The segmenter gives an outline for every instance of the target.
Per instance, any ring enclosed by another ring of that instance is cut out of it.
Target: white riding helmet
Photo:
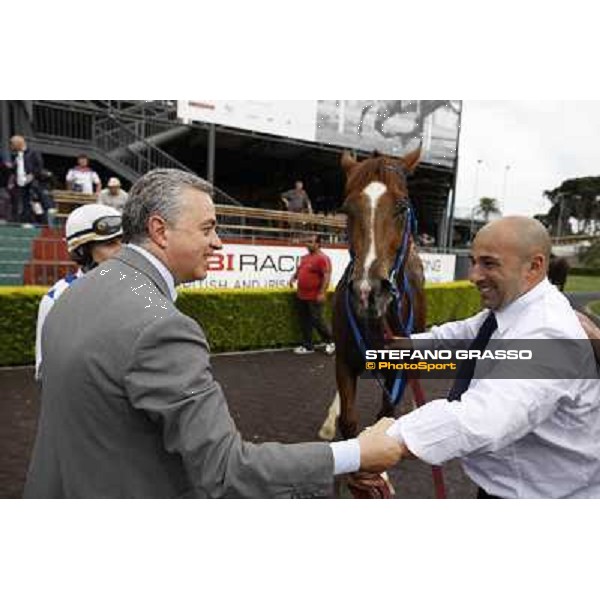
[[[95,203],[78,207],[69,214],[66,224],[66,236],[68,252],[72,252],[77,248],[90,242],[106,241],[123,235],[121,213],[113,207]]]

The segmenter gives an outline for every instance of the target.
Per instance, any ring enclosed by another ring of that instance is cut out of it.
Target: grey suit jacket
[[[242,441],[229,412],[221,387],[212,376],[206,337],[196,322],[181,313],[172,303],[166,283],[154,266],[136,251],[125,247],[116,257],[101,264],[62,295],[45,322],[42,339],[43,356],[41,410],[35,444],[26,482],[25,497],[51,498],[62,497],[153,497],[306,497],[330,495],[333,478],[333,455],[327,443],[308,443],[289,445],[270,443],[256,445]]]

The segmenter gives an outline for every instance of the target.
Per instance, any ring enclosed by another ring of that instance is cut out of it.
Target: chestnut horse
[[[413,235],[414,217],[408,196],[406,176],[415,169],[420,157],[420,148],[399,159],[377,155],[358,163],[349,153],[344,153],[341,163],[346,175],[346,197],[342,209],[347,215],[347,228],[351,257],[351,261],[336,289],[334,300],[333,331],[336,348],[336,378],[340,404],[339,431],[345,439],[355,437],[359,431],[355,403],[357,379],[365,367],[364,349],[383,349],[386,341],[395,336],[408,336],[413,331],[423,331],[425,327],[425,303],[423,266],[416,251]],[[394,407],[400,398],[394,395],[400,390],[394,373],[380,382],[384,388],[382,405],[378,417],[393,416]]]

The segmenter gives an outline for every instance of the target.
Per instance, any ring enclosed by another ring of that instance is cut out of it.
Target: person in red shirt
[[[333,354],[335,350],[331,332],[323,317],[323,311],[326,292],[329,286],[331,275],[331,261],[320,249],[320,235],[313,235],[307,242],[308,255],[303,256],[296,271],[289,282],[291,288],[297,280],[297,302],[303,340],[302,345],[293,350],[297,354],[308,354],[314,352],[314,348],[312,340],[312,328],[316,329],[325,343],[325,353],[329,355]]]

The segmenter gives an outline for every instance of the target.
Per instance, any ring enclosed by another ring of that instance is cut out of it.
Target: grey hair
[[[122,215],[123,241],[139,244],[148,239],[148,221],[151,215],[159,215],[169,224],[174,224],[181,209],[181,199],[183,190],[190,187],[206,193],[212,196],[213,189],[210,183],[192,173],[176,169],[153,169],[138,179],[130,190],[129,197],[124,206]]]

